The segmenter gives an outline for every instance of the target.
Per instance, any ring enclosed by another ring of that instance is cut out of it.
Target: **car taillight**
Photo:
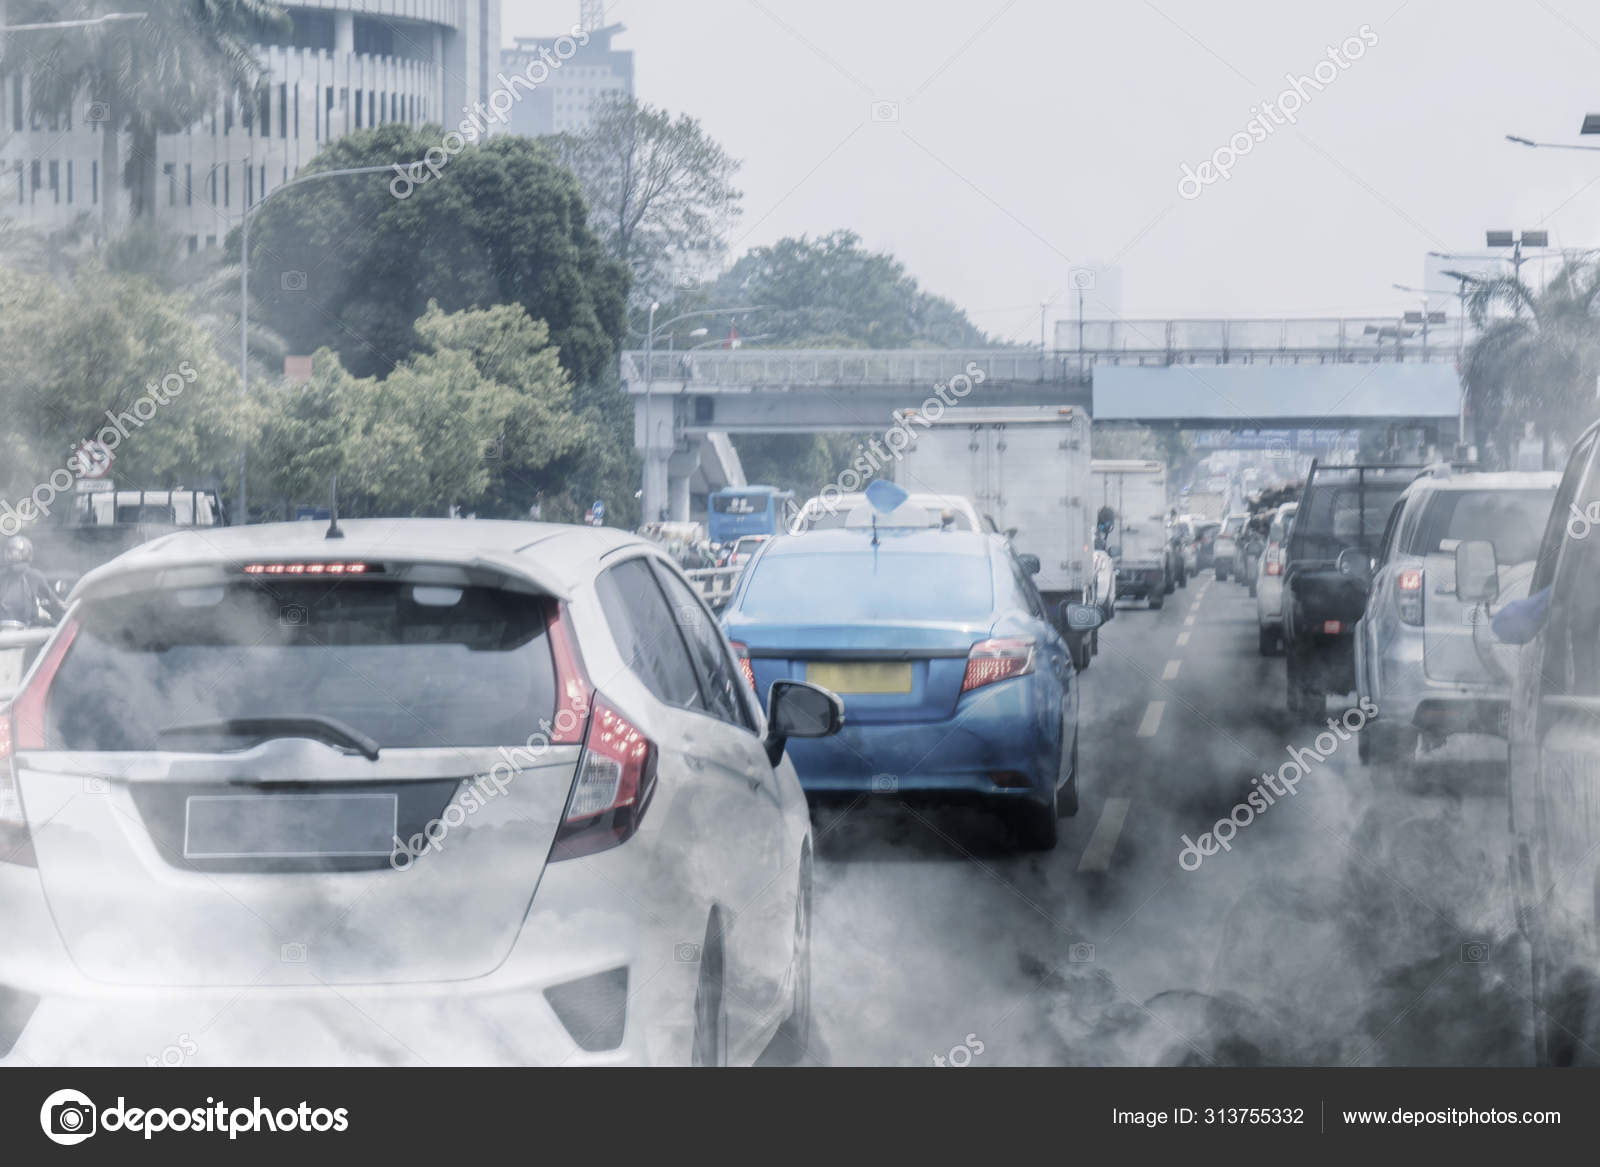
[[[655,787],[657,750],[654,743],[602,696],[596,694],[574,784],[550,856],[551,862],[587,855],[619,845],[635,833]]]
[[[1279,550],[1274,548],[1267,551],[1264,563],[1264,574],[1274,576],[1282,575],[1282,567]]]
[[[1408,569],[1400,572],[1396,579],[1397,595],[1397,611],[1401,621],[1409,625],[1422,625],[1424,615],[1424,572],[1420,569]]]
[[[0,862],[33,866],[33,854],[15,766],[15,752],[24,749],[42,749],[45,745],[46,698],[51,684],[77,633],[77,624],[69,622],[58,633],[37,665],[26,686],[0,714]]]
[[[1329,635],[1337,635],[1341,633],[1343,629],[1343,625],[1341,621],[1337,620],[1324,620],[1322,626],[1322,633]]]
[[[1033,672],[1034,667],[1035,642],[1029,638],[993,638],[973,644],[970,651],[962,687],[963,693],[992,683]]]
[[[578,650],[569,628],[567,617],[559,605],[552,603],[547,621],[547,632],[556,673],[557,706],[549,735],[550,744],[582,744],[589,715],[592,690]]]
[[[738,661],[739,667],[744,677],[750,685],[753,691],[756,690],[757,686],[753,671],[753,667],[749,658],[747,646],[740,642],[730,642]]]

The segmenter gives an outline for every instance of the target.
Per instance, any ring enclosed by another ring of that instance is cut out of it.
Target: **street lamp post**
[[[397,164],[408,169],[423,166],[422,162],[405,163],[329,170],[302,175],[262,195],[253,205],[247,205],[242,211],[241,234],[241,253],[240,372],[242,396],[247,400],[249,387],[248,351],[248,319],[250,262],[249,231],[252,216],[273,197],[290,188],[332,178],[391,172]],[[247,524],[249,520],[247,474],[247,451],[241,447],[238,460],[239,488],[238,507],[239,523]],[[247,175],[253,159],[246,157]],[[244,194],[247,200],[250,188],[247,182]]]
[[[111,13],[95,18],[4,26],[0,26],[0,33],[34,32],[53,31],[94,27],[120,22],[128,22],[146,19],[148,14],[144,12],[128,12],[124,13]]]

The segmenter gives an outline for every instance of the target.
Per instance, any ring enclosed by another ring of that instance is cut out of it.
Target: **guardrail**
[[[642,395],[650,386],[669,393],[676,387],[706,389],[764,387],[937,385],[962,375],[1008,384],[1064,384],[1083,380],[1095,364],[1372,363],[1427,363],[1455,361],[1461,343],[1475,337],[1470,329],[1463,335],[1456,319],[1424,326],[1391,316],[1338,318],[1109,320],[1059,323],[1056,349],[872,350],[733,349],[725,350],[626,352],[621,357],[622,377],[630,392]]]
[[[685,570],[685,576],[714,610],[720,610],[731,597],[739,577],[743,570],[742,566]]]

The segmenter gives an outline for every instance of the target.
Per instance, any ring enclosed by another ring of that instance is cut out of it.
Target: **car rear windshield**
[[[984,556],[865,549],[858,552],[768,555],[756,564],[739,608],[741,616],[797,623],[831,623],[917,621],[974,621],[986,619],[993,611],[994,598],[990,563]]]
[[[1375,482],[1370,478],[1362,485],[1351,474],[1342,481],[1327,481],[1317,478],[1308,500],[1303,502],[1293,525],[1290,553],[1293,560],[1334,560],[1346,549],[1374,550],[1386,526],[1391,509],[1410,482],[1410,476],[1389,476]]]
[[[1237,535],[1244,527],[1247,520],[1245,516],[1231,516],[1223,523],[1220,533],[1224,537]]]
[[[1494,543],[1498,563],[1507,566],[1536,559],[1554,496],[1554,488],[1531,490],[1436,491],[1429,504],[1408,553],[1419,555],[1452,554],[1457,543],[1470,540],[1487,540]]]
[[[144,593],[89,603],[79,616],[80,629],[49,691],[46,741],[51,748],[84,751],[195,748],[205,739],[163,740],[161,730],[241,718],[287,718],[314,715],[339,721],[372,737],[384,748],[478,746],[522,743],[554,712],[556,683],[546,629],[546,600],[488,587],[428,587],[376,580],[358,582],[254,582]]]

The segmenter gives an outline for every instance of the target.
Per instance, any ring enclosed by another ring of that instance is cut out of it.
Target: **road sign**
[[[70,467],[79,479],[102,479],[108,475],[114,461],[114,452],[103,443],[91,439],[82,443],[74,453],[70,461]]]

